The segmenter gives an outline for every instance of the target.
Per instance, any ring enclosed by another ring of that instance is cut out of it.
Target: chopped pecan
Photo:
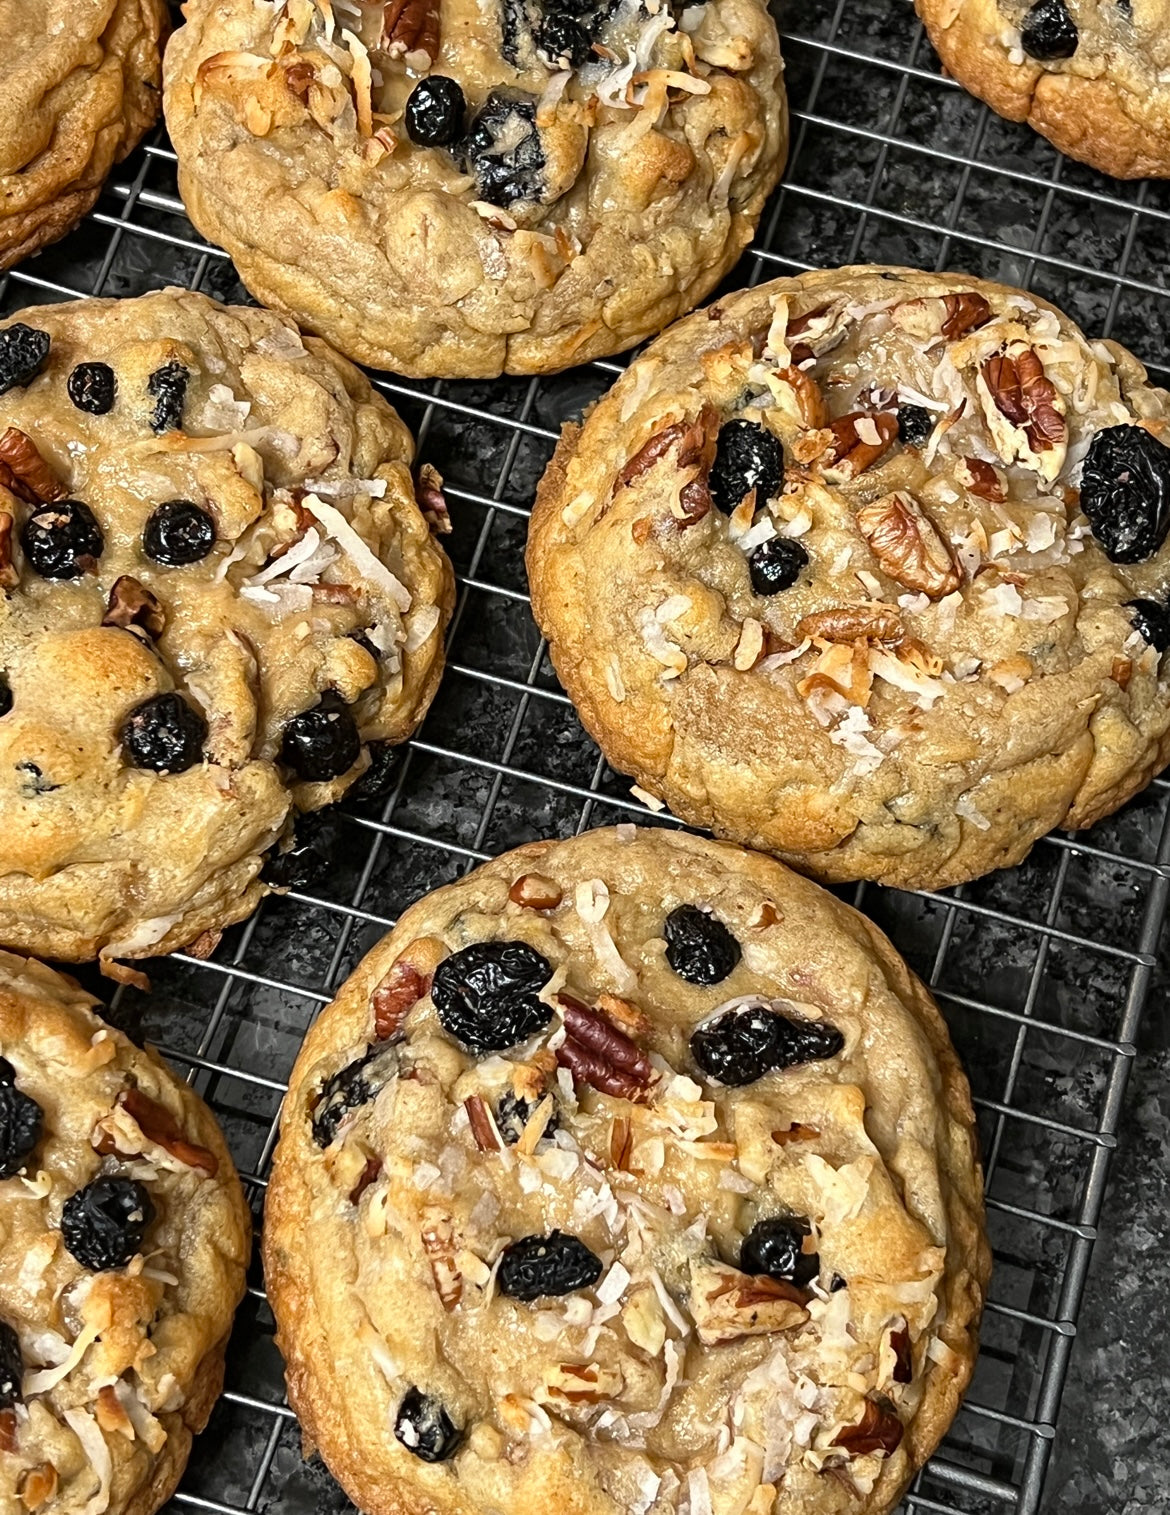
[[[15,1409],[10,1407],[0,1411],[0,1452],[11,1453],[17,1451],[17,1419]]]
[[[907,1323],[903,1317],[900,1324],[890,1330],[890,1346],[894,1354],[895,1359],[892,1376],[895,1383],[906,1384],[911,1382],[913,1374],[913,1367],[910,1337]]]
[[[563,900],[563,891],[556,883],[536,873],[527,873],[518,877],[511,886],[508,893],[509,900],[516,905],[537,910],[547,910],[556,908]]]
[[[147,1141],[162,1148],[180,1162],[214,1177],[218,1171],[218,1160],[212,1151],[188,1141],[172,1115],[163,1106],[144,1094],[134,1085],[119,1095],[117,1103],[132,1118]],[[96,1151],[106,1155],[119,1152],[115,1131],[99,1128],[98,1138],[93,1142]],[[122,1153],[127,1156],[136,1154]]]
[[[1132,678],[1133,664],[1130,659],[1118,656],[1113,658],[1110,677],[1123,691],[1127,689]]]
[[[858,526],[884,572],[908,589],[925,593],[932,599],[937,599],[959,588],[961,577],[948,546],[931,519],[908,493],[897,491],[857,511]]]
[[[1006,481],[1000,471],[987,461],[970,457],[960,457],[956,467],[956,478],[969,492],[992,503],[1002,503],[1008,498]]]
[[[801,619],[796,629],[799,636],[815,640],[843,643],[858,641],[886,642],[897,641],[904,633],[898,610],[880,603],[837,607],[809,614]]]
[[[711,1345],[792,1328],[803,1324],[809,1319],[805,1304],[809,1295],[792,1284],[764,1276],[752,1276],[723,1263],[691,1262],[690,1310],[701,1343]]]
[[[623,1374],[618,1367],[593,1362],[582,1364],[553,1364],[546,1370],[543,1383],[536,1393],[537,1401],[555,1406],[578,1406],[596,1404],[604,1400],[616,1398],[624,1386]]]
[[[831,1445],[847,1450],[850,1456],[858,1457],[881,1451],[889,1455],[896,1450],[902,1439],[904,1428],[892,1404],[884,1396],[873,1394],[866,1397],[861,1421],[840,1431]]]
[[[28,1469],[22,1474],[17,1487],[18,1496],[25,1509],[31,1512],[38,1508],[55,1495],[58,1484],[58,1473],[53,1463],[45,1462]]]
[[[32,439],[23,430],[9,426],[0,437],[0,482],[20,498],[30,504],[46,503],[63,497],[67,492],[54,475]]]
[[[829,351],[843,340],[849,327],[848,301],[841,298],[789,319],[785,336],[793,364],[800,364]],[[793,343],[792,338],[805,339]]]
[[[436,1209],[424,1211],[420,1235],[438,1295],[445,1311],[452,1311],[461,1300],[463,1288],[462,1274],[456,1261],[457,1251],[454,1228],[451,1218],[443,1212]]]
[[[708,515],[712,507],[712,498],[705,477],[698,477],[684,485],[680,491],[677,520],[681,529],[694,525]]]
[[[106,1384],[99,1388],[94,1408],[95,1418],[103,1431],[109,1433],[118,1432],[129,1440],[133,1440],[135,1436],[134,1426],[116,1394],[112,1385]]]
[[[203,932],[185,948],[187,954],[201,961],[209,959],[214,952],[222,938],[222,930],[210,928]]]
[[[0,588],[14,588],[19,582],[19,572],[13,561],[13,537],[14,517],[10,511],[0,509]]]
[[[448,949],[437,938],[423,937],[410,944],[397,958],[371,995],[375,1038],[382,1042],[398,1034],[411,1008],[429,993],[434,969]]]
[[[949,340],[955,340],[969,332],[986,324],[992,317],[991,307],[985,297],[973,291],[958,293],[951,293],[944,296],[945,317],[942,326],[942,334]]]
[[[821,459],[822,472],[836,480],[847,481],[855,478],[885,454],[898,436],[897,415],[887,412],[854,412],[830,423],[828,430],[831,436],[828,452]]]
[[[318,582],[312,585],[312,595],[315,602],[330,604],[355,604],[360,596],[359,590],[352,585],[344,584],[322,583]]]
[[[654,1076],[654,1069],[645,1053],[600,1012],[565,994],[559,994],[556,1001],[563,1014],[566,1036],[556,1053],[558,1062],[569,1069],[575,1078],[613,1096],[634,1101],[644,1099]]]
[[[719,426],[718,413],[712,405],[704,405],[695,421],[683,420],[669,425],[649,439],[619,472],[614,491],[627,487],[646,474],[673,449],[677,449],[676,464],[680,470],[694,469],[696,475],[682,486],[679,499],[679,518],[683,525],[692,524],[710,512],[711,502],[706,480],[714,455]]]
[[[401,57],[414,53],[424,53],[432,63],[438,58],[440,31],[440,0],[388,0],[383,9],[383,20],[380,47],[392,57]]]
[[[415,486],[416,499],[424,517],[435,534],[448,534],[453,530],[446,499],[442,491],[443,480],[437,469],[429,463],[423,463],[419,468]]]
[[[463,1101],[472,1134],[478,1148],[483,1151],[501,1150],[503,1145],[498,1131],[483,1098],[478,1095],[472,1095]]]
[[[771,1136],[772,1141],[781,1147],[791,1144],[819,1139],[821,1133],[818,1128],[800,1123],[792,1123],[786,1128],[781,1128],[772,1131]]]
[[[597,997],[596,1008],[602,1012],[611,1023],[631,1037],[647,1035],[651,1028],[651,1022],[644,1012],[627,1000],[604,991]]]
[[[628,1171],[633,1142],[631,1122],[628,1117],[623,1115],[615,1118],[611,1125],[609,1147],[610,1160],[613,1168]]]
[[[827,415],[824,398],[820,388],[812,375],[793,365],[778,371],[777,378],[790,386],[794,392],[796,407],[802,423],[806,428],[815,430],[825,427],[827,423]]]
[[[994,355],[981,364],[981,374],[998,410],[1013,425],[1023,429],[1033,452],[1039,453],[1050,450],[1065,441],[1067,433],[1064,419],[1056,405],[1057,391],[1045,374],[1042,363],[1032,348],[1021,348],[1013,356],[1007,353]]]
[[[684,420],[671,424],[653,436],[628,460],[618,474],[618,487],[627,487],[650,471],[652,467],[686,436],[690,429],[689,423]]]
[[[993,315],[989,303],[982,295],[969,291],[960,293],[951,293],[941,297],[919,297],[896,305],[890,312],[894,325],[924,340],[939,335],[951,342],[987,323]]]
[[[107,608],[102,625],[127,629],[140,628],[149,639],[157,639],[165,628],[165,616],[161,602],[132,575],[120,575],[110,589]]]
[[[291,92],[303,101],[316,77],[316,71],[312,63],[306,59],[298,57],[291,61],[281,62],[287,86]]]
[[[380,1176],[382,1169],[382,1160],[375,1156],[369,1156],[363,1168],[348,1196],[350,1204],[356,1206],[364,1193]]]

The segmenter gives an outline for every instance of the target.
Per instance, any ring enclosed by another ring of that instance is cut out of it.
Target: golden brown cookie
[[[527,553],[534,610],[565,688],[610,761],[689,823],[777,854],[825,880],[870,878],[906,887],[944,887],[1017,862],[1051,828],[1089,826],[1141,789],[1170,756],[1170,688],[1161,653],[1169,646],[1170,399],[1116,343],[1092,342],[1046,301],[966,276],[859,267],[804,275],[739,293],[675,326],[639,358],[578,428],[568,427],[540,488]]]
[[[421,719],[441,675],[443,632],[453,601],[452,571],[413,497],[410,435],[353,365],[266,311],[226,308],[200,295],[170,291],[125,301],[83,301],[28,310],[0,329],[0,826],[0,942],[63,959],[163,953],[249,914],[264,891],[259,871],[294,813],[332,803],[365,771],[382,744],[402,741]]]
[[[692,836],[623,826],[514,850],[418,902],[359,967],[309,1034],[293,1073],[267,1204],[264,1262],[293,1404],[308,1436],[359,1507],[373,1515],[471,1515],[490,1508],[518,1515],[667,1515],[681,1509],[733,1515],[886,1515],[949,1425],[971,1372],[988,1262],[969,1092],[935,1005],[883,936],[859,914],[770,859]]]
[[[1165,0],[957,0],[916,0],[916,8],[945,67],[963,86],[1011,121],[1025,121],[1063,152],[1117,178],[1170,177],[1170,7]]]
[[[202,1429],[222,1386],[224,1351],[250,1252],[250,1215],[230,1157],[211,1111],[164,1063],[97,1019],[93,999],[74,983],[34,961],[0,952],[0,1220],[4,1242],[0,1273],[0,1498],[7,1509],[69,1515],[149,1515],[170,1497],[186,1463],[193,1434]]]
[[[584,0],[559,9],[530,0],[328,1],[196,0],[166,53],[166,111],[187,212],[205,235],[228,250],[251,292],[367,364],[417,376],[475,377],[549,371],[628,348],[697,303],[719,282],[749,240],[786,156],[787,124],[777,32],[762,0],[711,0],[676,10],[655,0]]]

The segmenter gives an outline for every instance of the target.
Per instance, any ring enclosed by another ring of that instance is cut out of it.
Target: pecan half
[[[522,907],[538,910],[547,910],[556,908],[563,900],[563,891],[556,883],[536,873],[520,875],[509,888],[508,897],[511,902]]]
[[[188,1141],[173,1116],[163,1106],[144,1094],[134,1085],[119,1095],[117,1103],[132,1118],[147,1141],[161,1148],[180,1162],[214,1177],[218,1171],[218,1159],[211,1151]],[[100,1128],[97,1138],[93,1143],[95,1150],[105,1155],[119,1152],[115,1131]],[[121,1153],[126,1157],[137,1154]]]
[[[0,588],[14,588],[19,582],[19,572],[13,561],[13,536],[14,518],[12,513],[6,510],[0,510]]]
[[[383,20],[380,47],[392,57],[399,57],[418,52],[424,53],[432,63],[438,58],[440,31],[440,0],[388,0],[383,9]]]
[[[805,1304],[808,1296],[792,1284],[764,1276],[753,1276],[721,1263],[691,1262],[690,1310],[700,1341],[709,1345],[790,1329],[805,1323],[809,1319]]]
[[[107,609],[101,624],[125,629],[140,628],[150,639],[157,639],[165,628],[165,616],[161,602],[133,576],[121,575],[110,588]]]
[[[815,379],[807,372],[794,366],[789,366],[778,371],[776,377],[791,387],[794,393],[796,408],[802,423],[807,429],[817,430],[827,425],[827,413],[823,394]]]
[[[956,467],[956,480],[971,493],[992,503],[1003,503],[1008,498],[1006,481],[998,469],[985,460],[969,457],[960,457]]]
[[[63,497],[67,492],[54,475],[32,439],[23,430],[9,426],[0,437],[0,482],[29,504],[46,503]]]
[[[831,436],[828,452],[821,459],[822,472],[833,480],[846,482],[855,478],[885,454],[899,434],[896,414],[855,412],[830,423],[828,430]]]
[[[445,1311],[452,1311],[461,1300],[463,1289],[462,1275],[456,1261],[457,1251],[454,1228],[451,1218],[442,1211],[431,1209],[424,1212],[420,1235],[438,1295]]]
[[[807,615],[797,625],[797,634],[802,638],[842,643],[858,641],[887,642],[898,641],[904,632],[899,614],[893,607],[876,604],[837,607]]]
[[[991,318],[992,312],[989,303],[984,296],[972,291],[959,293],[951,293],[944,296],[945,317],[942,326],[942,334],[949,340],[954,340],[987,323]]]
[[[934,523],[911,496],[903,491],[897,491],[859,509],[856,517],[859,528],[884,572],[908,589],[924,593],[936,600],[959,588],[961,577],[950,550]]]
[[[957,293],[949,293],[940,297],[920,297],[900,303],[891,309],[891,318],[895,325],[915,336],[924,339],[940,335],[951,342],[987,323],[992,317],[991,307],[985,297],[972,291]]]
[[[904,1433],[904,1428],[890,1401],[883,1396],[872,1394],[866,1397],[861,1421],[840,1431],[831,1445],[845,1449],[851,1456],[858,1457],[877,1452],[892,1454],[900,1444]]]
[[[600,1012],[565,994],[559,994],[556,1001],[563,1014],[566,1037],[556,1053],[558,1062],[569,1069],[574,1078],[608,1094],[633,1101],[643,1100],[655,1076],[653,1067],[645,1053]]]
[[[1021,348],[1014,356],[1004,353],[993,355],[982,364],[980,372],[997,408],[1012,425],[1022,428],[1033,451],[1039,453],[1050,450],[1065,441],[1067,433],[1064,419],[1056,405],[1057,391],[1045,374],[1042,363],[1032,348]]]
[[[676,466],[681,470],[696,469],[695,475],[682,486],[679,499],[679,519],[682,525],[689,525],[704,517],[711,509],[711,499],[707,485],[707,477],[714,455],[719,426],[718,412],[709,404],[704,406],[695,420],[673,423],[654,435],[628,460],[619,473],[614,488],[614,495],[621,488],[627,487],[646,474],[673,449],[677,449]]]

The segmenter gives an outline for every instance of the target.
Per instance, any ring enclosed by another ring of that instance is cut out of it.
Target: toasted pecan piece
[[[884,572],[908,589],[925,593],[932,599],[938,599],[960,587],[961,577],[949,547],[928,515],[907,492],[895,491],[857,511],[857,524]]]

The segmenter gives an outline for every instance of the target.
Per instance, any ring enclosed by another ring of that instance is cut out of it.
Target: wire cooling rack
[[[308,1024],[362,955],[414,898],[510,845],[623,819],[650,820],[585,736],[552,673],[528,608],[522,558],[528,508],[560,425],[606,389],[622,364],[608,361],[550,379],[420,385],[380,381],[446,479],[457,531],[447,540],[461,581],[447,673],[431,714],[402,759],[392,796],[371,810],[349,802],[317,825],[324,864],[309,888],[269,900],[205,962],[180,954],[150,965],[153,995],[119,992],[110,1014],[136,1019],[219,1112],[259,1218],[284,1083]],[[1170,887],[1169,787],[1161,782],[1083,838],[1049,837],[1022,866],[947,894],[907,894],[867,887],[843,892],[881,924],[937,994],[973,1083],[984,1147],[995,1270],[974,1386],[951,1432],[905,1502],[912,1515],[1035,1515],[1041,1493],[1127,1078]],[[906,0],[793,0],[782,16],[794,132],[790,168],[732,285],[817,266],[869,261],[958,269],[1033,288],[1062,305],[1091,332],[1127,342],[1164,383],[1170,376],[1170,184],[1120,185],[1061,158],[1028,130],[1001,122],[943,76]],[[2,309],[90,294],[135,294],[170,283],[244,300],[230,262],[191,230],[176,194],[173,156],[162,134],[121,167],[82,229],[0,281]],[[196,1448],[175,1505],[218,1515],[331,1515],[348,1504],[319,1463],[303,1463],[257,1268],[229,1350],[226,1392]]]

